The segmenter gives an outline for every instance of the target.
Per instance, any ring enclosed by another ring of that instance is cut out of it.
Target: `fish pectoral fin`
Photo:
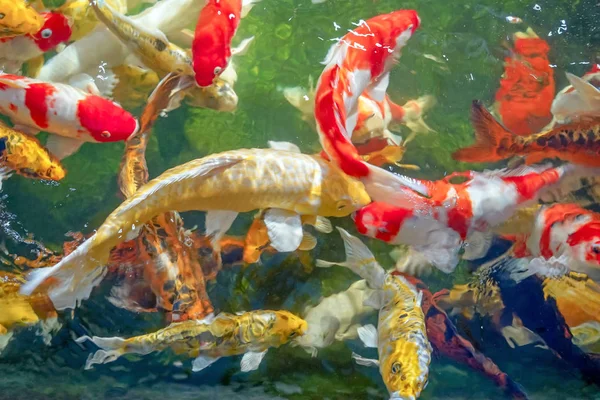
[[[381,102],[385,100],[386,91],[389,84],[389,80],[390,76],[389,72],[383,75],[369,86],[366,90],[370,97],[377,102]]]
[[[105,68],[103,72],[97,75],[97,80],[94,80],[95,85],[101,96],[112,99],[113,97],[113,91],[119,82],[119,79],[112,69]]]
[[[280,141],[268,141],[268,144],[271,149],[296,153],[301,153],[301,152],[298,146],[290,142]]]
[[[15,124],[12,128],[23,133],[33,136],[37,135],[40,131],[39,129],[32,127],[27,125]]]
[[[444,273],[449,274],[453,272],[458,264],[459,261],[458,252],[459,247],[455,248],[447,248],[437,247],[434,245],[429,245],[427,246],[423,246],[415,247],[415,250],[420,253],[428,261]]]
[[[221,357],[213,357],[203,356],[201,355],[194,359],[192,363],[192,370],[193,372],[197,372],[202,370],[208,367],[218,360]]]
[[[325,233],[331,233],[333,230],[333,226],[331,222],[328,218],[317,216],[316,219],[316,223],[315,221],[314,227],[318,232]]]
[[[558,278],[569,272],[569,258],[566,254],[559,257],[552,256],[548,259],[541,257],[532,258],[528,263],[521,259],[508,260],[505,264],[511,278],[518,282],[530,276],[537,274],[541,276],[552,278]]]
[[[206,235],[211,238],[211,242],[213,249],[218,250],[220,241],[225,234],[231,227],[238,214],[237,212],[225,210],[217,210],[213,211],[207,211],[205,219]]]
[[[73,87],[77,88],[86,92],[90,94],[95,95],[101,96],[102,95],[95,82],[94,78],[88,74],[84,73],[80,73],[73,76],[68,80],[68,84]]]
[[[242,56],[246,54],[249,48],[255,37],[251,36],[242,40],[238,45],[237,47],[231,48],[231,53],[232,57],[235,56]]]
[[[51,134],[48,137],[46,144],[46,147],[50,153],[54,155],[61,160],[71,155],[77,151],[81,146],[84,142],[80,140],[72,138]]]
[[[244,354],[240,363],[242,372],[247,372],[252,371],[257,369],[265,356],[268,350],[261,352],[248,352]]]
[[[369,297],[364,300],[363,305],[366,306],[371,307],[377,310],[381,309],[384,305],[385,303],[385,294],[382,290],[377,290],[372,293]]]
[[[597,88],[590,83],[579,77],[570,73],[567,73],[567,78],[573,87],[580,95],[583,100],[591,106],[599,101],[600,101],[600,89]]]
[[[281,252],[289,252],[294,251],[298,248],[302,241],[303,235],[302,224],[300,215],[290,211],[279,209],[268,209],[264,215],[264,221],[267,228],[267,233],[272,247]]]
[[[357,330],[358,335],[361,340],[366,347],[375,348],[378,346],[377,329],[374,325],[370,324],[368,325],[359,327]]]
[[[261,1],[262,0],[242,0],[242,9],[240,14],[240,18],[245,18],[248,13],[249,13],[255,4]]]
[[[314,236],[307,232],[304,232],[303,235],[302,240],[299,246],[298,245],[298,250],[304,251],[308,251],[313,249],[315,248],[317,244],[317,240]]]
[[[375,359],[371,359],[365,358],[353,352],[352,354],[352,358],[354,359],[356,363],[363,366],[372,367],[378,367],[379,365],[379,361]]]
[[[466,260],[475,260],[484,257],[488,252],[492,244],[493,238],[493,233],[490,231],[480,232],[482,231],[476,231],[468,236],[464,244],[464,252],[462,258]]]

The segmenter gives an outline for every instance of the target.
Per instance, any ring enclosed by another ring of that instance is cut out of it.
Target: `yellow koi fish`
[[[424,315],[421,308],[422,294],[402,276],[387,273],[377,262],[369,249],[357,238],[338,227],[344,242],[347,260],[340,263],[335,263],[317,260],[317,266],[324,267],[339,265],[347,267],[367,281],[368,285],[376,291],[364,304],[379,310],[378,328],[368,325],[357,329],[360,338],[366,346],[378,348],[379,360],[367,359],[355,354],[353,356],[358,364],[368,366],[379,366],[381,375],[390,395],[390,399],[417,399],[427,382],[432,349],[427,338]]]
[[[274,149],[240,149],[212,155],[172,168],[142,187],[110,214],[97,232],[72,253],[53,267],[34,271],[30,274],[28,283],[23,288],[23,293],[30,293],[50,276],[59,280],[50,290],[49,294],[57,309],[74,308],[77,302],[88,298],[92,289],[103,277],[111,249],[122,242],[137,237],[141,227],[157,215],[171,211],[181,212],[195,210],[208,211],[206,218],[207,235],[214,237],[221,235],[229,229],[238,213],[267,208],[264,219],[268,229],[271,246],[282,252],[295,251],[303,238],[301,215],[312,215],[344,217],[371,202],[361,182],[344,174],[337,166],[318,157]]]
[[[184,354],[195,358],[192,364],[192,371],[199,371],[209,366],[222,357],[244,354],[241,363],[242,373],[257,369],[269,348],[281,346],[296,337],[303,335],[307,327],[306,321],[286,311],[269,311],[265,310],[234,314],[222,313],[215,317],[202,320],[190,320],[179,323],[174,323],[156,332],[127,339],[116,337],[105,338],[84,336],[78,339],[79,343],[89,340],[102,349],[87,359],[85,368],[89,369],[95,364],[112,362],[124,354],[139,354],[144,355],[170,348],[177,354]]]
[[[25,0],[0,0],[0,38],[5,38],[23,35],[33,35],[39,31],[44,23],[44,18]]]
[[[89,0],[69,0],[56,10],[57,11],[66,16],[70,17],[73,23],[72,30],[71,41],[75,41],[79,40],[93,31],[99,23],[99,19],[91,8]],[[108,4],[120,13],[127,13],[127,5],[125,0],[106,0]]]
[[[23,133],[8,127],[0,123],[0,187],[1,189],[2,180],[7,178],[13,172],[26,177],[36,179],[59,181],[65,177],[66,172],[57,157],[53,155],[34,137]]]

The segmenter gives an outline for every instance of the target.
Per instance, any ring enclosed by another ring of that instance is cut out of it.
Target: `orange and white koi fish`
[[[72,33],[70,25],[70,20],[62,14],[54,12],[41,13],[44,23],[36,33],[8,38],[0,38],[0,66],[4,73],[17,73],[26,61],[41,58],[43,63],[43,54],[54,49],[60,44],[68,41]]]
[[[333,262],[317,261],[318,267],[329,267],[333,265],[345,266],[363,278],[374,292],[365,304],[379,310],[378,326],[369,325],[358,328],[358,334],[365,346],[378,348],[379,360],[366,359],[356,354],[352,354],[358,364],[368,366],[379,366],[381,375],[390,395],[390,399],[417,399],[427,384],[432,349],[427,337],[424,314],[421,308],[422,294],[402,276],[388,273],[380,266],[371,252],[360,240],[342,229],[338,228],[343,239],[347,258],[344,262]]]
[[[99,95],[96,87],[92,85],[85,91],[66,84],[52,83],[14,75],[0,75],[0,112],[10,118],[14,124],[35,132],[46,131],[53,134],[48,138],[47,147],[49,151],[60,159],[72,154],[85,142],[99,143],[123,141],[139,130],[137,120],[117,104]]]
[[[361,179],[373,200],[394,202],[403,200],[395,197],[398,192],[403,190],[406,182],[388,171],[370,165],[361,158],[351,139],[358,120],[358,98],[365,93],[376,101],[383,101],[389,81],[389,71],[399,57],[402,48],[420,24],[420,19],[414,10],[400,10],[388,14],[380,15],[359,23],[356,29],[352,30],[332,46],[324,62],[326,66],[318,81],[315,99],[315,116],[321,145],[329,157],[347,174]]]
[[[476,140],[475,144],[452,153],[456,160],[471,162],[489,162],[498,161],[515,156],[523,156],[528,164],[536,163],[548,158],[556,157],[566,161],[593,167],[600,167],[600,116],[564,125],[559,125],[536,134],[523,137],[518,136],[509,131],[492,116],[479,101],[474,101],[472,106],[471,119],[475,130]]]
[[[551,110],[557,123],[570,123],[590,117],[595,118],[600,117],[600,64],[594,64],[594,66],[581,78],[569,73],[566,74],[570,84],[557,94],[552,104]]]
[[[286,311],[271,311],[265,310],[234,314],[222,313],[215,317],[202,320],[190,320],[178,323],[173,323],[165,328],[155,332],[126,339],[115,337],[108,338],[83,336],[76,340],[80,343],[88,340],[102,348],[88,358],[85,368],[89,369],[95,364],[110,363],[125,354],[136,354],[145,355],[170,348],[176,353],[195,357],[191,367],[194,372],[205,369],[222,357],[244,354],[241,363],[241,372],[247,372],[257,369],[270,347],[278,347],[303,334],[308,326],[304,320]]]
[[[32,35],[39,31],[44,23],[44,19],[31,5],[29,1],[23,0],[0,0],[0,8],[3,16],[0,20],[0,38],[4,38],[25,35]]]
[[[464,259],[474,259],[484,256],[491,245],[492,235],[489,229],[502,223],[508,219],[520,208],[536,202],[544,191],[559,183],[563,177],[578,170],[572,165],[557,167],[523,167],[513,170],[456,173],[437,181],[414,180],[415,184],[421,186],[420,191],[428,194],[428,198],[416,196],[409,198],[406,207],[393,206],[380,202],[374,202],[358,211],[355,216],[355,225],[360,233],[392,244],[407,244],[422,254],[435,266],[448,273],[453,271],[458,262],[458,253],[462,242],[465,246]],[[462,177],[468,179],[462,183],[454,184],[450,181],[456,177]]]
[[[527,257],[530,261],[525,271],[517,272],[512,275],[521,279],[536,273],[548,276],[559,276],[571,271],[584,273],[596,281],[600,281],[600,214],[585,209],[575,204],[557,204],[541,208],[538,214],[531,235],[517,235],[514,254],[521,258]]]
[[[192,48],[193,67],[197,84],[201,87],[210,86],[215,78],[219,76],[227,67],[232,54],[231,42],[237,30],[241,18],[248,12],[252,5],[261,0],[206,0],[206,4],[200,12],[196,26]]]

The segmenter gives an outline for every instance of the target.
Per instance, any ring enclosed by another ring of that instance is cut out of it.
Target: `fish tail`
[[[48,281],[52,285],[48,290],[48,295],[57,311],[68,308],[74,308],[83,300],[89,297],[93,288],[102,280],[106,272],[105,264],[110,250],[94,243],[95,234],[82,244],[74,251],[54,266],[32,270],[27,277],[27,282],[21,287],[20,294],[29,295],[43,283]]]
[[[509,131],[493,117],[493,115],[485,108],[481,102],[476,100],[472,102],[471,117],[471,121],[475,131],[475,136],[476,142],[471,146],[459,150],[453,153],[453,158],[460,161],[469,162],[483,162],[498,161],[509,157],[511,154],[499,154],[499,149],[509,149],[515,142],[515,135]]]
[[[112,337],[104,338],[95,336],[91,337],[85,335],[75,340],[78,343],[82,343],[88,340],[92,342],[97,346],[101,348],[93,354],[90,354],[86,362],[85,369],[87,370],[91,369],[94,364],[105,364],[116,360],[122,355],[126,353],[125,349],[126,341],[125,339],[118,337]]]

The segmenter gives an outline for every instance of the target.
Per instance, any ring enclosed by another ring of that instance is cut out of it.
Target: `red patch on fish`
[[[557,168],[551,168],[539,173],[532,173],[520,176],[508,177],[502,178],[503,182],[512,183],[515,187],[520,196],[519,202],[524,202],[536,198],[542,189],[557,182],[561,178],[561,174]]]
[[[59,13],[49,12],[51,13],[42,13],[45,19],[45,22],[41,29],[35,34],[31,36],[35,43],[41,51],[46,52],[51,50],[61,43],[68,41],[71,36],[72,32],[70,25],[69,19],[65,16]]]
[[[540,244],[539,242],[540,253],[543,257],[548,258],[552,257],[554,253],[553,249],[550,246],[552,229],[555,224],[564,222],[568,218],[581,213],[587,213],[586,210],[574,204],[556,204],[544,210],[542,214],[541,214],[544,221],[543,229],[540,236]]]
[[[138,124],[135,118],[128,112],[115,103],[102,97],[93,95],[90,95],[77,103],[77,116],[81,124],[97,142],[113,142],[126,140],[133,134],[138,131]]]
[[[405,221],[414,215],[412,209],[397,207],[379,202],[374,202],[357,211],[355,218],[355,225],[359,233],[368,234],[371,227],[376,229],[374,237],[385,242],[392,242],[401,229]]]
[[[35,83],[29,85],[25,92],[25,105],[29,110],[31,118],[38,127],[44,129],[48,127],[48,117],[49,97],[55,93],[56,91],[55,87],[49,84],[43,83]]]
[[[16,113],[18,112],[18,108],[14,103],[10,103],[9,105],[9,109],[13,112]]]

